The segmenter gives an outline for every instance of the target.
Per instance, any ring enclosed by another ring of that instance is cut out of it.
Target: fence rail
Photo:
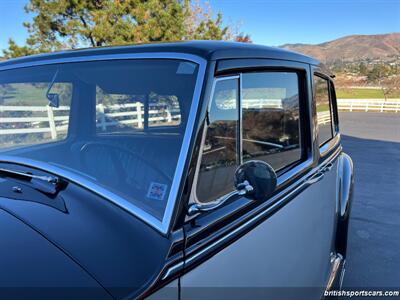
[[[331,116],[329,111],[324,111],[326,112],[317,112],[317,123],[320,124],[325,124],[331,122]]]
[[[61,106],[57,108],[53,108],[48,106],[0,106],[0,136],[20,134],[39,133],[50,133],[52,139],[56,139],[60,133],[67,131],[69,119],[68,115],[70,108],[69,106]],[[111,105],[105,106],[101,104],[96,106],[97,118],[97,122],[96,126],[102,131],[106,131],[107,127],[124,124],[128,124],[135,125],[135,127],[142,128],[144,124],[144,116],[145,114],[143,104],[139,103],[132,103],[121,105]],[[173,107],[169,109],[162,105],[150,105],[148,112],[148,122],[173,122],[177,123],[181,118],[179,109]],[[5,113],[8,116],[4,117]]]
[[[0,135],[7,135],[37,133],[50,133],[52,139],[56,139],[60,133],[67,131],[69,118],[68,114],[69,110],[69,106],[61,106],[57,108],[52,108],[48,106],[0,106]],[[111,105],[105,106],[101,104],[96,106],[97,116],[97,122],[96,126],[102,131],[106,131],[107,127],[122,124],[130,124],[142,128],[144,124],[144,116],[145,114],[143,105],[140,102],[121,105]],[[400,113],[400,99],[390,99],[386,101],[383,99],[337,99],[338,109],[342,111],[389,112]],[[158,105],[149,106],[148,117],[148,122],[178,122],[180,119],[180,113],[178,108],[162,108]],[[253,99],[249,99],[244,106],[260,108],[263,107],[282,109],[282,103],[274,98],[269,101]],[[330,116],[328,112],[323,113],[318,113],[318,122],[323,124],[330,121]]]
[[[400,99],[387,99],[389,100],[381,99],[338,99],[337,101],[339,110],[348,111],[362,111],[369,112],[367,111],[378,112],[392,112],[396,113],[400,112]]]

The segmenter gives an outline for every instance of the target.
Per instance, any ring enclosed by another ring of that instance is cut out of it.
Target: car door
[[[320,298],[325,287],[330,273],[336,214],[336,183],[333,151],[329,143],[323,145],[326,157],[320,161],[315,104],[312,100],[312,69],[307,64],[274,60],[263,60],[248,70],[217,76],[214,83],[194,182],[189,207],[205,208],[201,211],[192,210],[186,220],[185,231],[186,240],[184,269],[180,282],[182,299],[230,299],[278,297],[287,296],[298,299]],[[269,199],[261,203],[237,194],[233,185],[234,170],[247,160],[262,160],[273,166],[278,176],[278,184],[275,194]]]

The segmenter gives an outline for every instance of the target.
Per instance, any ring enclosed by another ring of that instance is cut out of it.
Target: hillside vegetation
[[[391,34],[371,35],[353,35],[340,38],[335,40],[314,45],[308,44],[286,44],[281,46],[281,47],[306,54],[312,56],[329,65],[338,63],[361,62],[361,61],[366,62],[378,61],[383,62],[394,62],[394,63],[400,59],[400,33],[389,33]]]
[[[282,45],[281,47],[308,55],[316,58],[327,65],[336,75],[336,85],[339,98],[372,99],[370,98],[400,98],[400,33],[388,33],[390,34],[372,35],[354,35],[348,36],[331,41],[315,45],[307,44],[290,44]]]

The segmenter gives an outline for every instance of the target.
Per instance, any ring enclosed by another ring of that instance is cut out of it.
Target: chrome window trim
[[[341,136],[340,132],[339,134],[338,132],[334,137],[321,146],[319,147],[320,157],[324,157],[328,154],[330,150],[336,147],[340,144]]]
[[[200,167],[203,154],[204,144],[206,138],[208,126],[207,125],[209,124],[205,124],[201,141],[201,143],[199,151],[199,155],[197,160],[195,172],[193,182],[191,193],[189,199],[189,204],[193,203],[200,204],[205,204],[198,200],[197,193],[197,185]],[[216,85],[219,81],[222,81],[235,79],[239,80],[240,76],[238,75],[234,75],[232,76],[214,77],[213,85],[212,86],[208,105],[207,106],[207,115],[209,111],[210,111]],[[223,196],[212,202],[214,203],[218,202],[220,198],[221,199],[225,196]],[[240,86],[237,87],[240,88]]]
[[[167,235],[170,227],[173,214],[184,169],[187,159],[190,144],[194,130],[196,117],[198,109],[206,71],[207,61],[199,56],[184,53],[161,52],[148,53],[113,54],[66,58],[53,59],[31,62],[23,62],[5,66],[0,66],[0,71],[22,68],[54,64],[117,60],[152,59],[172,59],[189,61],[198,64],[199,68],[187,123],[171,187],[162,221],[140,208],[124,198],[97,184],[75,173],[47,163],[30,159],[0,154],[0,162],[8,162],[37,168],[58,175],[95,193],[130,213],[160,232],[162,235]]]
[[[334,162],[342,152],[342,149],[338,149],[329,156],[325,164],[314,167],[304,174],[294,183],[291,186],[287,187],[262,204],[262,205],[266,207],[260,210],[246,221],[227,234],[217,239],[199,251],[191,255],[189,253],[185,259],[185,266],[188,266],[204,254],[216,248],[247,227],[252,226],[261,220],[271,212],[272,212],[284,202],[302,192],[304,189],[313,184],[309,179],[311,178],[327,165],[330,162]],[[313,162],[312,157],[297,166],[299,168]],[[278,184],[286,179],[281,179],[281,182],[278,177]],[[294,173],[295,168],[287,172]]]
[[[337,144],[337,138],[339,134],[335,127],[335,115],[333,109],[333,105],[331,95],[331,78],[325,74],[317,71],[312,72],[312,81],[313,89],[312,87],[313,94],[312,99],[316,106],[314,88],[315,84],[313,83],[315,82],[314,78],[315,76],[320,78],[321,79],[326,80],[328,86],[329,108],[331,123],[331,131],[332,137],[324,142],[323,144],[319,145],[318,144],[319,149],[319,153],[321,157],[325,155],[328,151],[330,149],[335,145]],[[317,139],[318,143],[319,135],[319,125],[317,122],[317,135],[318,137]]]
[[[238,106],[239,112],[239,143],[240,141],[239,148],[239,165],[243,164],[243,111],[242,107],[243,97],[243,73],[240,73],[239,82],[239,102]]]
[[[320,171],[321,167],[317,166],[312,169],[306,173],[297,181],[290,187],[288,187],[278,193],[261,205],[267,206],[266,208],[261,210],[256,214],[252,216],[245,222],[231,231],[226,235],[225,235],[206,246],[198,252],[190,256],[190,255],[185,258],[185,265],[189,265],[199,257],[217,247],[221,244],[228,240],[247,227],[258,222],[258,221],[262,219],[272,211],[273,211],[288,199],[294,197],[301,192],[307,187],[314,184],[308,180],[314,175]],[[314,161],[310,158],[297,166],[300,170],[300,168],[304,169],[304,165],[308,165]],[[334,161],[338,157],[341,152],[341,150],[334,153],[329,157],[328,161]],[[287,180],[282,178],[280,181],[278,177],[278,185]],[[290,170],[291,174],[295,173],[296,166],[295,168]]]
[[[199,171],[203,152],[204,143],[207,131],[207,126],[205,126],[199,152],[200,153],[198,158],[194,176],[192,188],[189,200],[189,205],[194,203],[200,206],[204,205],[215,204],[224,201],[238,193],[233,191],[217,198],[213,201],[206,203],[199,201],[197,194],[197,187]],[[243,148],[242,141],[243,143],[242,120],[242,92],[243,72],[240,72],[238,75],[214,77],[214,80],[207,108],[207,113],[210,109],[214,94],[216,84],[218,81],[234,79],[239,79],[239,119],[240,141],[241,141],[239,157],[240,164],[243,164]],[[277,187],[281,186],[313,164],[314,160],[314,151],[312,148],[311,152],[307,153],[307,158],[302,161],[296,161],[297,164],[282,174],[277,177]],[[308,112],[310,114],[310,110],[308,102],[306,102]],[[303,126],[311,126],[305,122],[304,122]],[[311,115],[310,115],[312,120],[312,113]],[[300,106],[301,102],[299,102]]]

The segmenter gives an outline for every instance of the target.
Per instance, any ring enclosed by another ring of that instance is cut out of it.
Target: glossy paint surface
[[[27,273],[33,275],[39,268],[44,282],[55,282],[54,275],[60,268],[68,270],[58,280],[67,284],[100,287],[99,297],[130,298],[153,295],[156,299],[168,294],[167,299],[212,298],[214,288],[225,291],[220,295],[228,297],[230,292],[236,293],[235,287],[245,287],[261,291],[265,288],[274,295],[270,287],[311,287],[308,296],[318,299],[326,284],[331,267],[331,252],[335,250],[335,237],[338,206],[338,156],[340,152],[340,136],[322,149],[324,156],[320,158],[316,144],[315,113],[311,104],[312,93],[310,83],[311,64],[318,65],[317,61],[301,55],[267,47],[214,42],[188,42],[153,46],[123,47],[76,51],[24,58],[0,64],[0,69],[17,68],[31,64],[38,65],[62,60],[83,61],[95,55],[98,60],[128,58],[133,54],[143,57],[164,52],[170,52],[199,57],[203,64],[204,81],[198,87],[198,106],[191,108],[192,128],[185,142],[186,157],[181,162],[180,169],[182,181],[176,188],[176,199],[171,208],[169,222],[159,230],[106,199],[105,195],[84,187],[75,181],[71,181],[66,189],[60,193],[66,203],[67,213],[33,201],[21,201],[4,197],[0,199],[0,221],[12,233],[16,231],[33,247],[36,261]],[[310,128],[305,133],[312,143],[307,146],[308,159],[293,167],[292,171],[278,175],[281,196],[259,204],[240,197],[213,211],[187,218],[187,210],[201,143],[207,107],[215,75],[236,74],[240,70],[262,68],[266,66],[272,68],[294,68],[306,74],[304,83],[306,122]],[[29,254],[18,250],[23,247],[22,242],[13,235],[3,233],[2,246],[3,256],[8,258],[10,275],[23,269],[23,259],[29,260]],[[317,176],[331,161],[332,167],[321,176]],[[18,284],[19,278],[15,277],[9,282]],[[7,216],[3,218],[3,210],[14,217]],[[44,267],[49,261],[53,265]]]
[[[59,193],[63,198],[68,209],[67,214],[49,206],[31,202],[0,198],[0,207],[10,212],[28,224],[33,229],[27,230],[18,235],[8,235],[9,230],[5,230],[2,241],[7,248],[1,248],[2,256],[21,250],[13,244],[18,241],[17,236],[25,239],[28,246],[33,247],[32,251],[38,246],[37,261],[36,276],[44,276],[51,278],[51,274],[46,268],[64,269],[65,280],[76,280],[78,285],[81,280],[75,275],[68,275],[66,266],[62,266],[60,261],[52,261],[46,254],[44,246],[36,245],[28,241],[28,235],[41,235],[49,241],[47,248],[57,247],[63,251],[58,255],[71,257],[75,263],[81,265],[81,273],[86,273],[99,282],[109,294],[118,297],[134,296],[149,284],[162,269],[171,244],[169,240],[161,236],[157,231],[100,197],[82,188],[69,184],[66,190]],[[24,266],[16,258],[11,260],[10,268],[17,270]],[[26,257],[27,253],[19,252],[22,257]],[[20,281],[15,278],[14,283],[18,285]],[[86,282],[80,282],[81,285],[86,286]],[[24,251],[29,251],[27,247]]]
[[[204,297],[211,297],[214,288],[226,287],[226,292],[236,293],[235,288],[239,287],[252,288],[285,287],[313,287],[318,289],[311,291],[322,293],[327,280],[330,264],[330,255],[335,224],[336,167],[336,163],[331,172],[325,175],[321,181],[312,185],[265,221],[247,234],[181,278],[182,294],[182,299],[190,299],[191,291],[201,292]],[[313,299],[320,294],[310,295]],[[200,287],[204,289],[191,289]]]

